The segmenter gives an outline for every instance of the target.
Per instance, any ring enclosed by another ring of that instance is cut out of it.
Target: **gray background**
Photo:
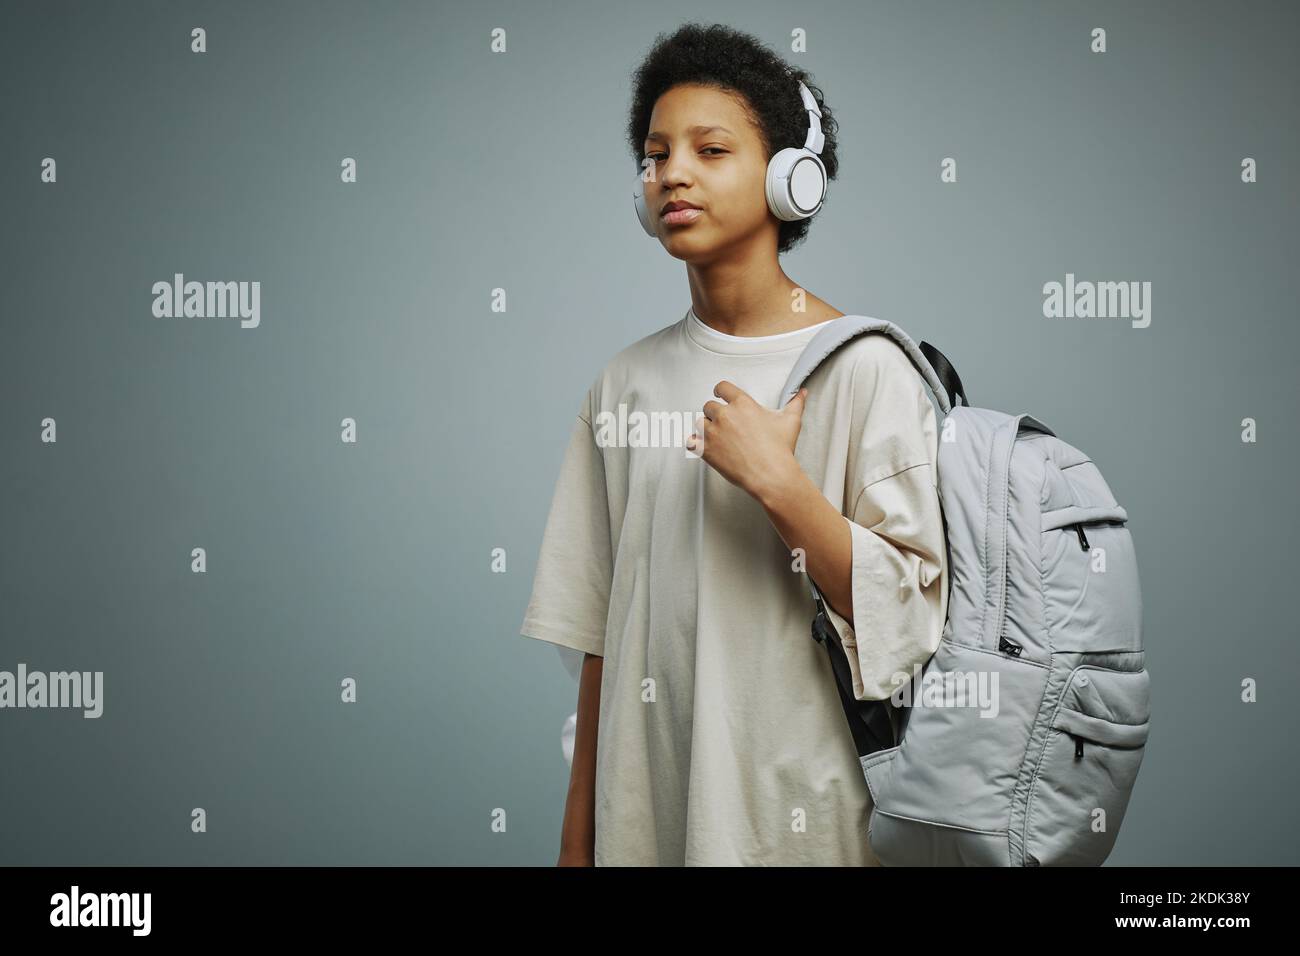
[[[640,232],[628,196],[634,164],[623,142],[631,72],[656,35],[692,18],[748,30],[815,75],[840,123],[841,171],[806,243],[782,260],[789,276],[842,310],[888,317],[954,359],[978,405],[1033,413],[1096,459],[1130,517],[1141,569],[1153,707],[1152,737],[1112,864],[1297,864],[1297,735],[1289,685],[1300,664],[1294,615],[1297,181],[1297,8],[1288,3],[594,3],[6,3],[0,33],[0,319],[0,669],[105,671],[104,717],[87,721],[75,710],[0,710],[0,862],[18,864],[553,864],[567,779],[558,736],[577,689],[551,646],[518,635],[557,468],[580,397],[614,351],[680,318],[690,303],[683,266]],[[190,279],[262,281],[262,322],[152,318],[152,283],[180,271]],[[1044,319],[1041,286],[1070,272],[1082,280],[1151,280],[1153,322]],[[358,158],[359,184],[339,183],[341,157]],[[359,680],[359,703],[339,703],[341,677]],[[1260,183],[1240,183],[1241,157],[1258,159]],[[359,444],[339,443],[342,417],[358,419]],[[1107,28],[1109,53],[1088,52],[1092,27]],[[1245,676],[1260,680],[1258,704],[1238,702]],[[937,181],[944,156],[958,159],[957,185]],[[191,27],[207,27],[208,53],[189,52]],[[488,53],[489,31],[507,29],[508,54]],[[789,54],[790,30],[807,29],[809,53]],[[58,159],[58,185],[39,182],[43,157]],[[43,417],[58,419],[58,444],[38,441]],[[207,574],[189,572],[192,547],[208,549]],[[1244,416],[1258,420],[1258,444],[1239,441]],[[508,550],[508,573],[490,573],[492,548]],[[190,833],[194,806],[208,810],[208,833]],[[494,287],[508,290],[508,313],[489,310]],[[490,832],[494,807],[508,810],[507,833]]]

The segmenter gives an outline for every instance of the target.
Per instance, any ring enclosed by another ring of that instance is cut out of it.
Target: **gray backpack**
[[[1138,571],[1125,509],[1117,503],[1095,463],[1035,418],[970,407],[954,367],[929,343],[918,345],[889,321],[844,315],[815,335],[792,371],[782,396],[782,408],[825,358],[858,334],[886,333],[901,346],[929,386],[942,412],[938,456],[939,492],[946,528],[949,563],[949,612],[939,647],[919,673],[908,676],[888,701],[856,701],[843,649],[825,616],[822,595],[809,577],[816,608],[812,635],[826,647],[873,802],[866,839],[883,865],[1101,865],[1115,843],[1144,753],[1149,727],[1149,677],[1144,665]],[[870,621],[856,622],[859,641],[870,640]]]

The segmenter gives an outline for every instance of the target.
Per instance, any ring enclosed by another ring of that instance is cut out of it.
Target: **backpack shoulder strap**
[[[812,338],[798,359],[787,380],[778,407],[784,407],[815,369],[840,347],[860,335],[877,332],[888,335],[900,346],[934,394],[944,414],[949,413],[957,395],[965,402],[965,394],[955,370],[943,355],[926,342],[919,347],[903,330],[890,321],[861,315],[844,315],[833,320]],[[940,375],[927,356],[927,351],[938,357],[945,374]]]

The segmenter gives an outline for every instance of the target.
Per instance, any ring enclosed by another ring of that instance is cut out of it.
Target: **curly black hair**
[[[711,86],[740,94],[760,132],[768,159],[782,148],[803,146],[807,136],[808,118],[797,84],[802,80],[819,104],[825,144],[820,156],[829,179],[834,179],[838,170],[836,147],[837,123],[809,73],[791,66],[753,36],[720,24],[706,25],[692,22],[682,25],[672,35],[659,34],[645,59],[633,74],[633,92],[627,131],[630,148],[640,173],[651,114],[658,97],[675,85],[689,83]],[[806,237],[811,219],[780,222],[777,254],[787,252]]]

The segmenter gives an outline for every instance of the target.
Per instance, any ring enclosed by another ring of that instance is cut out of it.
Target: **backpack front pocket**
[[[1071,507],[1043,514],[1041,541],[1042,617],[1051,650],[1057,653],[1131,652],[1141,650],[1141,603],[1136,554],[1121,508]]]
[[[1085,665],[1075,669],[1054,713],[1027,798],[1024,837],[1025,865],[1100,866],[1113,848],[1145,750],[1149,729],[1149,678],[1146,670],[1122,671]]]

